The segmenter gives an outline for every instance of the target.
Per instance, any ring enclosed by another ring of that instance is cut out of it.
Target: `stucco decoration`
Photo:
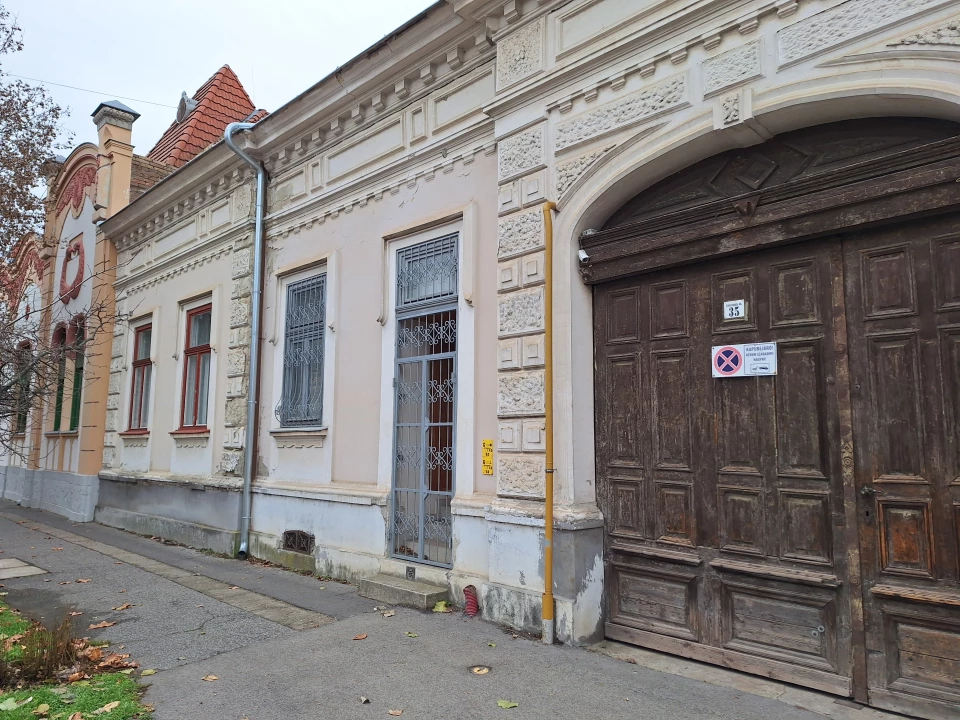
[[[557,164],[556,168],[557,178],[557,192],[560,197],[585,173],[587,169],[608,152],[617,146],[612,144]]]
[[[85,259],[85,253],[82,235],[72,241],[67,247],[61,267],[59,287],[59,298],[65,305],[79,296],[84,277]],[[69,262],[74,258],[78,259],[76,272],[72,279],[68,279],[67,275]]]
[[[542,18],[522,28],[498,42],[497,53],[497,89],[502,89],[541,70],[543,66],[543,31]]]
[[[543,330],[544,326],[544,301],[543,286],[532,289],[504,295],[498,297],[499,333],[505,335],[519,334]]]
[[[17,306],[17,300],[23,298],[31,281],[39,282],[43,275],[44,269],[44,262],[39,253],[36,239],[34,235],[29,235],[14,245],[11,253],[13,261],[0,264],[0,300],[4,300],[13,311]]]
[[[807,58],[825,50],[886,26],[903,17],[928,7],[943,4],[943,0],[846,0],[848,1],[802,20],[778,31],[779,58],[782,65],[793,63]]]
[[[235,348],[228,351],[227,360],[227,372],[231,375],[239,375],[244,373],[246,369],[246,355],[245,348]]]
[[[497,494],[501,496],[542,499],[545,493],[544,489],[545,461],[542,456],[500,456],[498,463]]]
[[[761,41],[757,40],[706,60],[702,63],[704,83],[704,94],[708,96],[744,82],[754,79],[762,75],[761,60]]]
[[[667,79],[648,88],[559,124],[556,132],[555,149],[559,151],[598,136],[621,129],[683,106],[687,100],[687,82],[685,73]]]
[[[535,415],[544,413],[544,376],[543,371],[525,371],[509,373],[499,373],[498,380],[498,415]]]
[[[543,222],[542,212],[538,209],[501,218],[498,224],[498,258],[506,258],[524,253],[544,247]]]
[[[503,181],[512,178],[543,166],[545,162],[544,151],[544,127],[542,124],[502,140],[498,144],[498,167],[499,179]]]
[[[252,205],[251,200],[251,192],[249,187],[245,185],[236,190],[233,195],[234,215],[234,221],[247,219],[250,215]]]
[[[724,125],[736,123],[740,121],[740,94],[735,94],[725,97],[722,102],[723,118]]]
[[[960,46],[960,16],[948,22],[906,37],[896,43],[890,43],[890,46],[921,45],[937,45]]]
[[[56,207],[56,215],[60,214],[62,210],[69,206],[75,217],[79,214],[87,188],[93,186],[95,189],[97,178],[97,168],[91,164],[80,168],[73,174],[60,195]]]

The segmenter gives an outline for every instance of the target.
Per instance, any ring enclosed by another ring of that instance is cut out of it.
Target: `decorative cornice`
[[[127,286],[122,280],[116,283],[117,290],[125,293],[125,297],[130,297],[162,283],[170,279],[202,266],[232,252],[234,244],[226,242],[220,246],[208,252],[192,256],[185,260],[176,258],[181,261],[174,266],[159,272],[152,267],[144,271],[153,274],[147,280]],[[135,276],[130,280],[136,280]]]
[[[894,43],[889,43],[890,47],[902,46],[935,45],[960,46],[960,16],[949,21],[906,37]]]

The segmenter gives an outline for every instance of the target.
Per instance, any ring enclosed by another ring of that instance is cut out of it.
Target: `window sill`
[[[79,430],[73,430],[71,431],[48,431],[44,433],[45,437],[52,438],[66,438],[64,439],[79,438]]]
[[[169,432],[177,448],[206,448],[208,444],[210,433],[209,429],[181,429]]]
[[[278,448],[322,448],[328,431],[327,427],[292,427],[290,428],[277,428],[270,431],[270,435],[274,437]]]
[[[173,431],[170,432],[170,435],[176,437],[194,438],[201,437],[209,437],[210,433],[210,430],[206,428],[201,428],[184,428]]]
[[[117,433],[121,437],[148,436],[150,433],[150,429],[133,429]]]

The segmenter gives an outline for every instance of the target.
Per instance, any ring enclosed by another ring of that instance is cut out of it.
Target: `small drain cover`
[[[469,667],[470,673],[477,675],[484,675],[489,673],[491,669],[490,667],[481,665]]]

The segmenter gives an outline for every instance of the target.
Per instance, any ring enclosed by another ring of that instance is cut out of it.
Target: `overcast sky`
[[[9,73],[95,91],[84,92],[50,84],[45,85],[58,103],[71,109],[64,126],[74,133],[73,145],[97,139],[90,115],[101,100],[118,99],[141,114],[132,131],[137,154],[146,154],[174,119],[181,91],[191,95],[223,64],[231,65],[257,106],[273,111],[429,6],[434,0],[164,0],[103,0],[93,3],[70,0],[0,0],[17,18],[23,30],[25,50],[3,59],[3,69]]]

